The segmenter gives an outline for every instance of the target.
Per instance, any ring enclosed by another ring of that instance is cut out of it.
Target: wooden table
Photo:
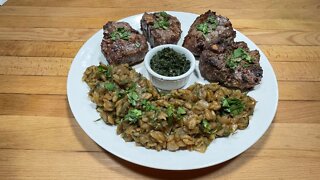
[[[0,179],[126,179],[157,178],[187,179],[191,178],[214,179],[320,179],[320,10],[320,0],[249,1],[241,0],[198,1],[190,0],[185,1],[133,0],[121,0],[117,1],[101,0],[10,0],[0,9]],[[170,10],[191,12],[200,14],[210,9],[230,18],[235,28],[245,34],[260,47],[269,59],[276,73],[279,85],[280,101],[275,119],[265,135],[252,147],[240,156],[219,165],[203,169],[190,171],[165,171],[146,168],[122,160],[105,151],[93,142],[78,125],[69,108],[66,93],[66,79],[71,62],[79,49],[87,39],[100,29],[105,22],[119,19],[146,11]]]

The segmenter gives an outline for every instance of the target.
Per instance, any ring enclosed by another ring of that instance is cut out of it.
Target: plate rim
[[[115,151],[106,148],[98,142],[88,130],[83,125],[77,118],[73,104],[70,100],[73,92],[70,92],[72,88],[70,87],[72,79],[71,75],[74,70],[73,68],[77,62],[75,61],[81,57],[82,53],[84,53],[86,48],[86,44],[94,39],[94,37],[98,35],[102,30],[101,28],[87,40],[81,47],[74,58],[70,67],[67,80],[67,97],[70,108],[73,114],[75,119],[83,131],[97,144],[103,149],[116,156],[129,162],[146,167],[151,168],[165,170],[189,170],[205,168],[207,167],[216,165],[229,160],[241,154],[254,145],[266,132],[269,128],[275,117],[278,105],[279,97],[279,92],[277,79],[271,64],[267,57],[257,45],[253,41],[243,34],[235,29],[234,29],[237,33],[239,33],[247,39],[250,40],[257,49],[261,55],[261,57],[264,56],[267,64],[272,70],[271,75],[273,76],[272,79],[275,80],[275,85],[274,89],[276,89],[275,93],[276,99],[275,105],[272,109],[272,117],[268,124],[256,138],[246,147],[241,149],[239,153],[236,153],[228,158],[223,160],[212,163],[203,164],[199,166],[186,168],[186,167],[182,168],[176,167],[160,167],[155,165],[151,165],[147,163],[138,162],[130,158],[124,156]],[[188,14],[194,16],[198,16],[200,15],[188,12],[176,11],[165,11],[171,14]],[[123,18],[117,21],[124,21],[127,19],[138,17],[143,15],[143,13],[140,13]],[[114,134],[118,137],[120,135]],[[127,142],[122,141],[125,143]],[[270,108],[272,107],[267,107]]]

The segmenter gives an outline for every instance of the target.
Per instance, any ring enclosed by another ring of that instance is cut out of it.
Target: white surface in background
[[[2,5],[8,0],[0,0],[0,5]]]

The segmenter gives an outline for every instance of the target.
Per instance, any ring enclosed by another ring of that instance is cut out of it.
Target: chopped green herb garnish
[[[196,27],[197,30],[203,32],[205,34],[207,34],[209,32],[208,25],[206,22],[204,23],[198,24]]]
[[[217,20],[214,16],[210,16],[207,18],[207,22],[211,23],[212,24],[217,24]]]
[[[118,97],[119,98],[123,98],[126,94],[126,93],[122,88],[121,90],[116,92],[116,93]]]
[[[144,98],[141,102],[142,108],[147,111],[157,110],[156,109],[156,107],[148,101],[145,99]]]
[[[170,105],[169,105],[166,110],[166,115],[167,113],[168,117],[173,117],[175,111],[174,106]]]
[[[243,64],[242,67],[246,68],[250,66],[249,64]]]
[[[178,107],[177,112],[178,115],[182,115],[186,114],[186,112],[184,108],[182,107]]]
[[[115,88],[116,87],[114,83],[110,82],[106,82],[104,85],[105,88],[109,91],[113,91]]]
[[[137,92],[133,91],[131,91],[127,94],[129,103],[133,106],[136,106],[137,102],[139,99],[139,94],[138,96]]]
[[[162,16],[164,18],[168,18],[168,14],[165,12],[163,11],[159,13],[161,17]]]
[[[129,40],[129,38],[131,33],[123,27],[119,27],[121,28],[117,28],[117,30],[112,32],[110,35],[112,40],[114,41],[117,40],[121,39],[125,40]]]
[[[138,49],[139,48],[141,47],[141,44],[138,42],[136,42],[135,45]]]
[[[168,14],[165,12],[159,12],[161,13],[157,13],[157,14],[161,15],[157,17],[154,23],[153,27],[156,29],[162,28],[162,29],[166,30],[169,26],[170,25],[168,19]]]
[[[136,83],[133,82],[129,88],[128,87],[126,91],[129,103],[133,106],[136,106],[137,104],[138,99],[139,101],[139,96],[136,91],[136,85],[137,87]]]
[[[166,113],[168,116],[167,120],[168,118],[168,123],[171,127],[173,124],[174,115],[175,111],[174,106],[170,105],[169,105],[166,110]]]
[[[130,124],[134,124],[135,123],[140,119],[141,119],[142,113],[142,111],[137,109],[131,109],[129,110],[127,115],[125,115],[124,120],[129,121]]]
[[[237,58],[239,59],[230,58],[228,59],[226,64],[229,68],[234,69],[237,67],[241,60],[242,59]]]
[[[231,115],[233,117],[240,114],[244,109],[245,108],[245,104],[240,100],[235,98],[223,98],[221,102],[221,106],[222,106],[223,113],[227,113]]]
[[[248,63],[253,63],[254,59],[243,49],[242,48],[238,48],[236,49],[235,49],[227,60],[227,62],[226,64],[229,68],[234,69],[239,65],[242,60],[246,61]],[[248,64],[247,67],[249,66]],[[242,66],[245,67],[247,66]]]
[[[217,28],[218,24],[218,23],[217,19],[213,16],[209,16],[206,21],[197,25],[196,28],[197,30],[203,32],[201,33],[206,34],[210,32],[215,30]]]
[[[105,67],[101,65],[99,65],[98,68],[99,72],[104,73],[105,74],[107,78],[111,78],[112,76],[112,67],[111,66],[107,66],[105,70]]]
[[[157,29],[160,28],[164,29],[165,30],[168,28],[169,24],[169,22],[163,19],[159,20],[156,20],[153,27]]]
[[[99,65],[98,68],[99,72],[104,72],[105,70],[103,66]]]
[[[186,110],[182,107],[178,107],[176,111],[176,115],[178,119],[182,119],[182,116],[186,115]]]
[[[116,124],[120,124],[122,121],[122,119],[116,119],[115,122]]]
[[[137,83],[133,82],[132,82],[128,88],[126,89],[128,92],[133,91],[135,91],[137,86]]]
[[[171,48],[164,48],[164,49],[158,52],[151,58],[150,65],[152,70],[161,75],[166,76],[172,77],[173,76],[178,76],[183,74],[187,72],[190,68],[190,64],[191,64],[189,60],[187,60],[184,54],[181,54],[175,51]]]
[[[212,16],[209,16],[207,20],[209,24],[210,22],[211,26],[211,29],[214,30],[216,29],[218,25],[218,21],[217,21],[216,17]]]
[[[211,129],[211,126],[209,122],[205,119],[204,118],[201,122],[202,127],[204,132],[206,133],[210,133]]]

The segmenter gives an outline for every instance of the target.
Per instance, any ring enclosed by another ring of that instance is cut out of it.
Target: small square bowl
[[[188,81],[190,76],[193,72],[195,69],[196,65],[196,61],[194,55],[187,49],[181,46],[172,44],[167,44],[165,45],[161,45],[154,48],[149,51],[146,55],[144,59],[144,64],[147,71],[149,75],[151,81],[156,88],[163,90],[172,90],[181,88],[186,85]],[[170,48],[177,52],[181,54],[184,54],[187,60],[190,61],[190,69],[182,75],[169,77],[170,76],[164,76],[157,73],[151,69],[150,62],[153,56],[158,52],[164,49],[165,48]]]

